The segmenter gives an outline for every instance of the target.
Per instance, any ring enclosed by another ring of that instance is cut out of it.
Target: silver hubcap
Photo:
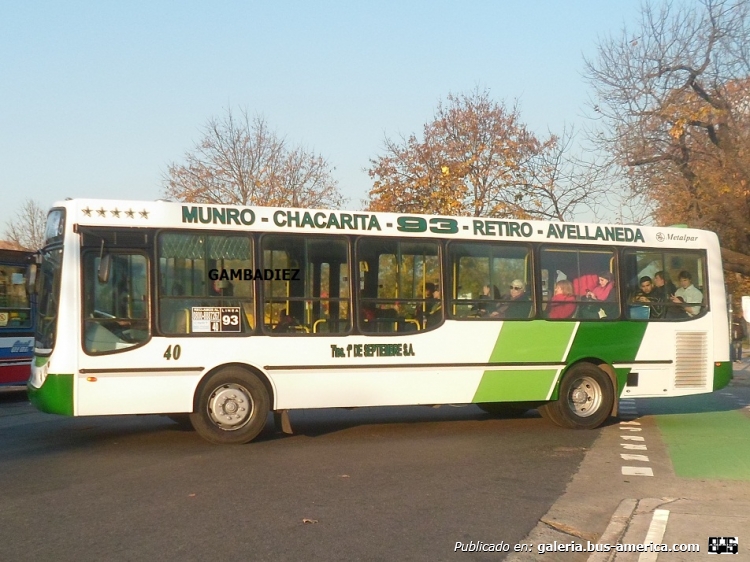
[[[224,430],[231,431],[239,429],[248,423],[254,410],[254,403],[249,391],[239,384],[227,384],[215,389],[208,401],[208,412],[211,419],[217,426]]]
[[[586,376],[576,379],[572,385],[568,397],[568,404],[570,409],[579,417],[587,417],[596,413],[602,404],[603,394],[599,384],[591,377]]]

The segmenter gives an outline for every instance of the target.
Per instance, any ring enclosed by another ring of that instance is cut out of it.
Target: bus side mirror
[[[98,280],[100,284],[107,284],[110,276],[111,268],[111,254],[104,254],[101,258],[98,270]]]
[[[36,286],[36,281],[38,266],[35,264],[31,264],[27,266],[26,277],[26,290],[27,294],[31,294],[35,292]]]

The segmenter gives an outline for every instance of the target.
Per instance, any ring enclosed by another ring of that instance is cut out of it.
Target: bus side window
[[[453,275],[450,285],[450,315],[455,318],[475,320],[524,320],[535,316],[534,282],[531,267],[531,246],[516,244],[500,244],[451,242],[448,247],[450,269]]]
[[[357,256],[360,264],[358,281],[360,288],[358,327],[363,333],[398,333],[430,330],[441,324],[444,317],[440,287],[442,276],[438,243],[410,241],[388,238],[368,238],[357,241]]]
[[[248,333],[254,329],[255,280],[244,273],[253,271],[253,241],[249,236],[240,234],[208,234],[178,231],[161,233],[158,238],[159,279],[158,310],[158,328],[163,335],[180,335],[191,334],[219,336],[224,332],[210,329],[206,323],[192,320],[194,311],[197,318],[207,313],[205,309],[240,308],[240,327],[232,333]]]
[[[263,323],[264,329],[267,333],[304,335],[349,333],[351,324],[350,313],[351,307],[348,239],[341,237],[315,237],[295,235],[264,235],[261,240],[262,263],[261,270],[269,273],[262,282]]]
[[[701,315],[709,309],[708,294],[705,251],[664,249],[650,249],[646,250],[624,250],[623,255],[623,278],[631,280],[634,287],[644,279],[650,279],[652,287],[646,299],[640,298],[639,306],[630,305],[629,318],[633,320],[686,321]],[[691,279],[682,283],[679,276],[686,271]],[[642,296],[635,287],[630,296]]]
[[[548,271],[548,278],[554,274],[554,284],[561,281],[569,282],[571,287],[566,287],[566,291],[572,289],[569,296],[558,296],[556,300],[565,301],[564,305],[557,305],[557,312],[546,317],[556,319],[595,320],[614,320],[620,317],[619,288],[616,269],[612,270],[616,262],[614,249],[594,246],[569,246],[543,245],[540,254],[540,269]],[[555,297],[553,291],[548,290],[543,297],[547,308]],[[574,305],[576,310],[571,314],[566,314]],[[564,307],[565,315],[559,312]]]

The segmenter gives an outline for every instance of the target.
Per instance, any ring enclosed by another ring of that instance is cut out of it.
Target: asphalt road
[[[258,440],[245,446],[215,446],[159,416],[64,418],[35,412],[20,395],[0,394],[0,471],[3,481],[0,497],[0,560],[450,560],[502,560],[505,555],[454,552],[455,542],[520,543],[563,492],[599,431],[570,431],[554,427],[531,412],[520,419],[495,419],[473,407],[423,407],[291,412],[295,435],[276,434],[270,421]]]

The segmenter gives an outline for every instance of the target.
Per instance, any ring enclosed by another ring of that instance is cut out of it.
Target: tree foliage
[[[257,117],[251,119],[244,110],[238,118],[229,109],[222,119],[211,118],[203,129],[203,137],[194,148],[186,153],[183,162],[170,165],[165,178],[164,195],[169,198],[189,202],[290,207],[321,207],[338,208],[345,202],[331,173],[332,167],[323,157],[299,147],[290,147],[285,140],[271,131],[263,118]]]
[[[579,181],[585,174],[575,174],[576,164],[567,154],[572,134],[566,131],[561,138],[553,135],[541,141],[521,121],[517,106],[510,109],[491,99],[488,91],[475,90],[468,94],[449,94],[445,103],[440,102],[431,121],[424,125],[422,139],[413,134],[396,141],[386,138],[382,155],[370,161],[369,175],[374,181],[370,194],[369,208],[373,210],[435,214],[529,218],[538,217],[566,220],[583,204],[590,205],[595,203],[599,187],[594,177],[588,176],[588,181]]]
[[[8,221],[4,233],[4,237],[23,249],[35,251],[42,248],[44,244],[47,213],[47,209],[35,200],[30,199],[26,199],[23,203],[20,209],[16,214],[15,218]]]
[[[595,90],[596,102],[593,109],[600,115],[603,127],[598,138],[625,172],[633,195],[644,198],[652,206],[654,219],[661,224],[682,223],[719,232],[723,247],[750,255],[750,50],[749,1],[704,0],[683,6],[667,3],[658,8],[645,4],[638,28],[601,41],[595,59],[586,61],[588,77]]]

